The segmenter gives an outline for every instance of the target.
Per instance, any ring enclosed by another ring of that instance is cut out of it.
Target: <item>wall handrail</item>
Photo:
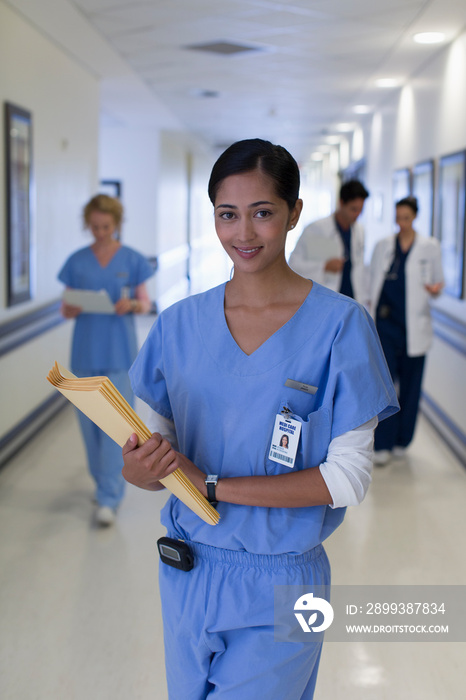
[[[60,312],[61,300],[56,300],[22,316],[15,318],[0,325],[0,357],[8,353],[65,321]]]

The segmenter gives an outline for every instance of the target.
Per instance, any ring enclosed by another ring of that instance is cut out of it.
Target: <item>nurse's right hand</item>
[[[140,488],[155,491],[165,488],[160,480],[177,470],[176,454],[169,442],[158,433],[153,433],[150,439],[138,447],[138,437],[134,432],[122,448],[124,465],[122,474],[126,481]]]
[[[68,304],[62,302],[61,311],[62,315],[67,319],[71,319],[75,318],[83,312],[81,307]]]

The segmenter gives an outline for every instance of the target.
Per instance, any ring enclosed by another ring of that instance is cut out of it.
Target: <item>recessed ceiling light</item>
[[[372,108],[368,105],[355,105],[353,108],[353,112],[357,114],[367,114],[371,112]]]
[[[376,79],[375,83],[377,87],[386,88],[398,87],[401,83],[400,79],[396,78],[382,78],[377,80]]]
[[[423,33],[418,33],[413,36],[414,42],[422,44],[433,44],[442,43],[445,39],[445,34],[438,32],[421,32]]]
[[[350,123],[338,123],[335,128],[339,132],[343,132],[343,133],[352,131],[354,128],[354,124]]]

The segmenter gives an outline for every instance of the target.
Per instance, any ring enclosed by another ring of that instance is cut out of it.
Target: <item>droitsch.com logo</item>
[[[274,640],[279,641],[306,643],[337,642],[466,642],[466,585],[421,585],[356,585],[274,586]]]
[[[334,612],[332,607],[328,601],[322,598],[315,596],[312,592],[303,595],[299,597],[294,606],[295,616],[299,623],[303,632],[308,633],[312,632],[317,633],[322,632],[329,628],[333,621],[334,617]],[[316,624],[320,616],[321,620],[320,624]],[[304,611],[308,615],[307,620],[303,613]]]

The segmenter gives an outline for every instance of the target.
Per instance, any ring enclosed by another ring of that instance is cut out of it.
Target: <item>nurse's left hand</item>
[[[441,291],[443,287],[443,282],[438,282],[440,283],[432,284],[425,284],[425,289],[433,296],[437,296]]]
[[[157,433],[152,434],[151,438],[138,447],[138,436],[134,432],[122,448],[124,466],[122,472],[123,477],[130,483],[140,488],[155,491],[165,488],[159,481],[173,472],[179,467],[176,457],[178,455],[167,440]]]

